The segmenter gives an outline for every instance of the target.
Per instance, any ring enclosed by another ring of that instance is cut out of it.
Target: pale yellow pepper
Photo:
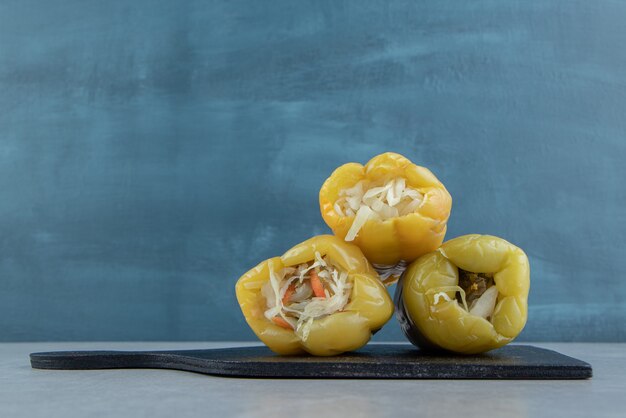
[[[320,191],[319,200],[322,217],[335,235],[343,239],[350,229],[354,220],[355,216],[342,216],[335,211],[334,204],[339,199],[341,190],[350,188],[360,181],[379,182],[401,177],[406,179],[407,186],[420,192],[423,196],[423,202],[413,213],[385,220],[368,220],[358,233],[353,242],[359,246],[370,262],[380,265],[393,265],[400,261],[410,262],[422,255],[438,248],[443,241],[447,228],[446,224],[450,214],[452,199],[445,187],[428,169],[414,164],[400,154],[388,152],[372,158],[365,166],[357,163],[348,163],[336,169],[323,185]]]
[[[406,336],[417,346],[427,349],[440,349],[467,354],[480,353],[500,347],[512,341],[524,328],[527,318],[527,301],[530,284],[530,270],[527,256],[521,249],[498,237],[485,235],[466,235],[447,241],[437,250],[421,257],[409,266],[399,281],[395,296],[396,314]],[[457,293],[449,287],[459,285],[459,269],[470,272],[492,274],[498,293],[497,303],[490,320],[470,314],[455,298]],[[447,297],[438,297],[437,293],[445,293]]]
[[[276,353],[286,355],[308,353],[319,356],[330,356],[358,349],[367,343],[373,334],[389,320],[393,313],[393,303],[384,286],[380,281],[376,272],[357,246],[345,242],[331,235],[323,235],[314,237],[295,246],[280,257],[275,257],[262,262],[242,276],[236,284],[236,296],[246,321],[260,340]],[[328,257],[332,263],[348,273],[348,280],[352,285],[349,302],[342,311],[315,320],[305,341],[294,331],[277,325],[263,316],[267,306],[266,298],[261,294],[261,287],[268,281],[270,268],[277,273],[284,268],[314,261],[316,252]]]

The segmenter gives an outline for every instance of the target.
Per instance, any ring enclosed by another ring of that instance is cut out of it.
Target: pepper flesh
[[[337,168],[322,186],[319,196],[320,208],[323,219],[337,237],[344,239],[355,220],[355,216],[343,216],[335,210],[334,205],[339,198],[341,191],[352,187],[360,181],[379,182],[386,179],[405,178],[407,186],[423,194],[423,201],[413,213],[384,220],[369,219],[359,231],[353,242],[359,247],[370,261],[378,265],[394,265],[400,261],[411,262],[419,256],[434,250],[440,246],[445,236],[452,201],[450,195],[442,183],[428,169],[414,164],[406,158],[399,154],[389,152],[374,157],[364,166],[357,163],[349,163]]]
[[[527,319],[527,301],[530,284],[530,270],[527,256],[521,249],[498,237],[474,234],[459,237],[446,242],[437,250],[421,257],[409,266],[398,283],[395,296],[396,314],[404,333],[412,343],[423,349],[441,349],[466,354],[473,354],[488,351],[508,344],[523,330]],[[452,287],[459,285],[459,269],[492,277],[498,292],[498,299],[490,320],[469,313],[455,298],[457,294]]]
[[[377,274],[357,246],[345,242],[331,235],[324,235],[314,237],[295,246],[280,257],[275,257],[264,261],[243,275],[236,284],[236,295],[243,314],[248,324],[260,340],[276,353],[286,355],[308,353],[319,356],[330,356],[358,349],[367,343],[373,334],[389,320],[393,313],[393,303],[384,286],[380,281]],[[269,281],[271,267],[275,273],[286,267],[294,266],[314,260],[316,252],[328,257],[344,271],[348,273],[348,279],[352,285],[350,300],[343,310],[314,320],[305,342],[294,330],[279,325],[265,317],[266,303],[265,297],[261,293],[262,286]]]

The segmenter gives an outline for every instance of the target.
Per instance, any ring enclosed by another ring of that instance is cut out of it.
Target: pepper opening
[[[297,266],[285,267],[276,274],[270,265],[270,279],[261,289],[262,294],[265,298],[267,309],[263,314],[267,319],[284,328],[295,330],[297,334],[303,341],[307,340],[310,329],[314,320],[334,313],[343,310],[350,300],[352,284],[348,282],[348,273],[342,270],[331,262],[327,256],[322,257],[316,252],[315,259],[308,263],[304,263]]]
[[[459,279],[458,284],[465,292],[464,296],[459,291],[456,295],[457,302],[461,303],[464,297],[468,311],[473,315],[480,316],[490,321],[494,311],[498,296],[497,286],[495,286],[494,275],[489,273],[479,273],[467,271],[459,268],[458,273]]]
[[[341,216],[354,216],[355,218],[350,229],[346,235],[345,241],[353,241],[362,227],[369,219],[384,220],[407,215],[416,211],[422,203],[424,198],[420,192],[408,186],[405,178],[398,177],[393,179],[374,181],[361,180],[352,187],[340,190],[338,199],[334,204],[334,211]]]

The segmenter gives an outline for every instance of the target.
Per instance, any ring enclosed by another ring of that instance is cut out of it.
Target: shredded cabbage
[[[477,299],[473,303],[469,310],[470,314],[478,316],[487,319],[492,316],[494,311],[498,295],[498,291],[495,285],[490,287]]]
[[[345,237],[345,241],[353,241],[364,224],[370,219],[383,220],[410,214],[416,211],[423,201],[423,195],[418,191],[407,186],[405,178],[400,177],[389,180],[383,184],[371,183],[364,180],[360,181],[350,188],[344,189],[339,192],[339,198],[334,204],[334,210],[341,217],[355,217],[351,227]]]
[[[428,289],[425,293],[428,295],[433,295],[433,304],[437,305],[440,301],[442,299],[448,302],[455,300],[448,296],[446,292],[459,292],[464,309],[472,315],[479,316],[485,319],[489,319],[493,315],[498,295],[497,287],[494,285],[488,288],[479,298],[475,300],[469,308],[467,304],[465,291],[459,286],[444,286]]]
[[[273,270],[273,265],[269,264],[270,280],[262,287],[261,292],[266,300],[267,309],[263,315],[270,321],[278,315],[290,324],[302,341],[307,341],[314,320],[334,313],[343,310],[349,301],[352,285],[348,281],[348,273],[340,270],[332,264],[327,257],[323,257],[317,251],[313,262],[283,269],[277,273]],[[313,293],[309,282],[310,278],[309,272],[314,269],[318,271],[318,275],[325,285],[325,297],[312,297]],[[292,283],[295,288],[288,301],[282,301]]]
[[[454,300],[448,296],[446,292],[459,292],[461,296],[463,306],[465,310],[469,310],[466,302],[466,298],[464,289],[459,286],[441,286],[429,289],[426,291],[426,295],[434,294],[433,301],[434,305],[438,304],[440,299],[442,298],[446,301],[450,301]]]

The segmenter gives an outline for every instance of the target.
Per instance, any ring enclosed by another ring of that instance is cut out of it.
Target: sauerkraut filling
[[[343,310],[350,299],[352,285],[348,280],[348,273],[333,265],[327,256],[322,257],[317,251],[312,262],[292,267],[285,267],[276,274],[270,265],[270,280],[262,286],[261,291],[266,301],[267,308],[263,314],[267,319],[284,328],[293,329],[303,341],[307,340],[313,321]]]
[[[343,189],[339,192],[339,197],[334,204],[334,209],[337,214],[343,217],[355,217],[351,227],[345,237],[345,241],[353,241],[364,224],[370,219],[383,220],[407,215],[415,212],[423,202],[424,196],[418,191],[407,186],[406,178],[399,177],[388,180],[373,181],[361,180],[351,188]]]
[[[456,291],[455,300],[460,304],[472,315],[479,316],[489,321],[491,321],[498,297],[498,291],[492,274],[484,273],[476,273],[463,270],[458,268],[459,276],[458,286],[445,286],[434,289],[430,289],[429,293],[434,294],[434,303],[437,304],[441,298],[447,301],[453,300],[444,292]]]
[[[493,274],[481,273],[476,273],[458,269],[459,273],[459,285],[464,291],[468,311],[473,315],[482,317],[490,321],[494,311],[497,300],[498,293],[493,276]],[[456,296],[457,300],[461,299],[460,291]]]

